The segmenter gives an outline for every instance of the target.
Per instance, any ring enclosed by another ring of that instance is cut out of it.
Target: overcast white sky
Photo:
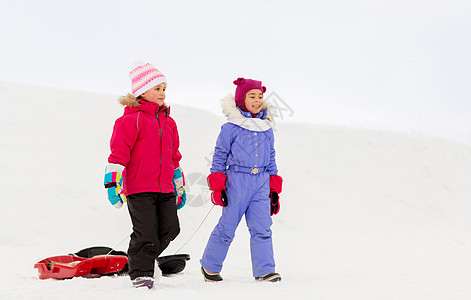
[[[251,1],[98,1],[83,0],[74,2],[54,0],[0,1],[0,81],[62,87],[121,95],[130,90],[128,75],[130,65],[136,60],[150,61],[165,74],[169,83],[167,98],[170,103],[192,105],[215,111],[218,110],[218,100],[234,89],[233,80],[240,76],[262,80],[270,92],[275,91],[294,113],[289,120],[390,129],[461,138],[471,141],[471,16],[471,0],[398,0]]]

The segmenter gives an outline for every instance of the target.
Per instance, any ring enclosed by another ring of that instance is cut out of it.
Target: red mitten
[[[228,205],[227,198],[225,191],[225,184],[226,178],[227,178],[225,174],[221,172],[216,172],[218,173],[211,173],[207,178],[208,186],[211,191],[212,191],[211,196],[211,200],[214,205],[218,205],[224,207]]]
[[[275,215],[279,212],[280,208],[279,196],[278,194],[274,192],[270,192],[270,197],[271,203],[270,214],[271,216]]]
[[[223,191],[213,191],[211,194],[211,200],[214,205],[223,206],[221,207],[226,207],[228,204],[227,200],[227,196],[225,190],[221,190]]]
[[[272,175],[271,177],[270,175],[270,190],[271,210],[271,216],[275,215],[279,212],[280,208],[279,195],[282,191],[282,184],[283,180],[281,176],[276,175]]]
[[[271,176],[270,177],[270,192],[274,192],[278,194],[280,194],[282,191],[282,186],[283,180],[281,176],[277,175],[273,175]]]

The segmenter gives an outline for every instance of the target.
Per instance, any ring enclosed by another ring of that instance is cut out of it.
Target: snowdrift
[[[279,170],[285,181],[280,214],[274,217],[274,242],[277,270],[284,278],[279,284],[256,283],[251,277],[248,234],[243,219],[223,270],[224,282],[220,284],[205,284],[199,272],[199,260],[208,237],[220,214],[220,208],[214,208],[201,228],[181,251],[192,256],[183,273],[169,277],[157,276],[156,288],[149,290],[132,290],[128,277],[64,280],[40,280],[33,264],[45,257],[70,253],[91,246],[108,246],[118,250],[126,250],[131,227],[126,208],[117,211],[108,202],[102,183],[113,122],[122,112],[116,96],[0,83],[0,133],[2,205],[0,212],[1,299],[104,299],[154,298],[177,299],[262,299],[458,299],[469,299],[471,292],[471,144],[415,135],[291,123],[287,120],[279,120],[275,135]],[[206,111],[171,104],[179,102],[167,94],[181,135],[182,164],[189,183],[189,201],[180,214],[182,232],[164,254],[174,254],[189,239],[211,208],[205,181],[216,137],[225,119]]]

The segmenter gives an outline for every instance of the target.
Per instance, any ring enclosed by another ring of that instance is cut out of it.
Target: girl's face
[[[261,90],[257,89],[253,89],[249,91],[248,91],[246,95],[245,96],[245,106],[248,111],[253,114],[257,114],[262,110],[263,102],[263,93]]]
[[[166,97],[165,92],[166,88],[166,84],[165,83],[161,83],[156,86],[142,94],[141,97],[145,100],[151,102],[156,103],[160,106],[163,105],[164,101]]]

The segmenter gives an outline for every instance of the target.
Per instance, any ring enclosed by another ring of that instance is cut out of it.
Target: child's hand
[[[127,201],[126,197],[122,191],[122,187],[123,179],[122,174],[124,167],[118,164],[110,164],[106,167],[104,181],[105,188],[107,188],[108,199],[113,206],[120,209],[123,205],[123,203]]]
[[[172,181],[175,191],[176,198],[177,210],[181,209],[186,203],[186,198],[185,183],[183,169],[179,166],[174,172],[174,176]]]
[[[270,190],[271,208],[270,213],[271,211],[271,216],[275,215],[280,211],[279,195],[282,191],[282,186],[283,180],[281,176],[276,175],[272,175],[271,177],[270,175]]]
[[[218,173],[211,173],[207,178],[208,185],[210,190],[212,191],[211,196],[211,200],[214,205],[217,205],[225,207],[229,204],[228,203],[227,196],[225,190],[225,184],[226,178],[227,178],[225,174],[221,172],[216,172]]]

